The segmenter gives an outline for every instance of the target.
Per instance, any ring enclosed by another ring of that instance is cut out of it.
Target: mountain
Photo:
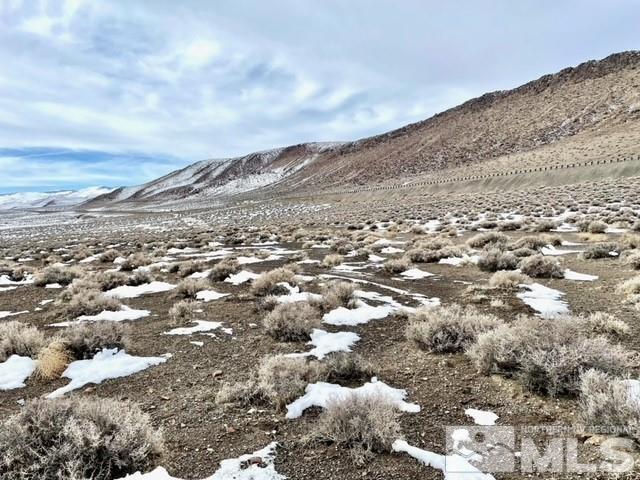
[[[0,210],[19,209],[50,208],[75,206],[93,198],[110,193],[113,189],[104,187],[90,187],[80,190],[71,190],[52,192],[23,192],[8,194],[0,194]]]
[[[250,154],[239,158],[202,161],[143,185],[118,189],[91,202],[86,206],[102,206],[225,198],[233,195],[251,193],[277,194],[282,192],[323,190],[337,187],[397,181],[422,175],[451,175],[455,173],[493,169],[546,166],[550,163],[565,163],[638,153],[640,142],[640,52],[632,51],[615,54],[598,61],[590,61],[535,80],[511,90],[488,93],[420,122],[383,134],[352,142],[327,144],[309,143]]]

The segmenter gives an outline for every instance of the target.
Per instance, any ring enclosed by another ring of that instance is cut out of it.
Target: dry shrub
[[[105,311],[116,311],[120,309],[121,305],[120,301],[115,298],[105,296],[101,291],[97,290],[84,289],[80,289],[73,293],[69,300],[65,303],[65,297],[61,297],[59,301],[63,308],[65,315],[72,318],[76,318],[83,315],[95,315]]]
[[[206,290],[208,286],[206,282],[200,279],[192,279],[188,278],[179,282],[174,291],[174,295],[179,298],[195,298],[199,291]]]
[[[20,412],[4,421],[0,433],[0,451],[4,452],[0,466],[0,477],[4,480],[51,479],[75,479],[112,480],[140,471],[146,472],[152,469],[160,462],[164,448],[161,433],[153,427],[149,416],[141,411],[137,405],[126,401],[79,397],[50,400],[38,399],[30,400]]]
[[[640,235],[636,234],[625,234],[618,241],[620,248],[627,250],[640,249]]]
[[[420,308],[413,314],[408,317],[410,322],[405,331],[406,337],[422,350],[438,353],[445,353],[462,351],[475,341],[479,334],[495,328],[503,323],[500,319],[492,315],[482,313],[472,307],[463,308],[457,304],[445,307],[427,308]]]
[[[44,334],[35,327],[18,321],[10,321],[0,323],[0,362],[4,362],[12,355],[35,357],[40,350],[46,343]]]
[[[603,243],[595,245],[589,245],[581,254],[582,259],[593,259],[612,258],[610,252],[614,251],[618,251],[618,246],[614,243],[608,242],[610,243]]]
[[[52,380],[60,377],[72,360],[72,356],[63,341],[53,341],[39,352],[37,359],[37,367],[35,372],[36,376],[45,380]]]
[[[560,265],[554,260],[541,255],[536,255],[534,256],[523,259],[520,264],[520,269],[522,273],[533,278],[564,278],[564,271]]]
[[[635,270],[640,270],[640,252],[635,252],[625,257],[625,263]]]
[[[289,357],[282,355],[275,355],[264,358],[256,374],[247,381],[223,385],[216,396],[216,403],[221,404],[235,403],[243,405],[258,404],[270,404],[281,410],[294,400],[303,394],[307,385],[321,380],[325,374],[325,367],[318,361],[308,361],[304,358],[298,357]]]
[[[336,254],[330,254],[325,256],[322,262],[322,266],[329,268],[335,267],[343,263],[344,258],[342,255]]]
[[[586,426],[601,426],[622,427],[635,441],[640,442],[640,405],[637,398],[630,394],[629,387],[623,380],[596,370],[589,370],[582,375],[580,387],[580,417]]]
[[[295,286],[296,282],[296,273],[289,268],[281,267],[262,274],[253,281],[251,288],[252,293],[257,296],[284,294],[288,293],[288,290],[280,284],[285,282]]]
[[[628,324],[621,320],[616,319],[612,314],[601,312],[594,312],[587,316],[580,316],[580,322],[584,322],[584,331],[602,335],[606,335],[615,338],[621,338],[627,336],[630,332],[630,328]]]
[[[333,443],[337,448],[347,448],[354,463],[361,465],[376,454],[390,452],[392,443],[402,434],[398,418],[398,412],[390,399],[383,395],[365,395],[351,394],[340,398],[334,399],[327,403],[327,407],[321,414],[311,434],[311,439],[316,441]]]
[[[491,272],[495,272],[499,270],[514,270],[518,267],[519,259],[510,252],[501,250],[497,248],[491,248],[491,249],[484,251],[480,256],[477,263],[478,268],[483,271]]]
[[[511,246],[513,250],[522,248],[526,248],[532,250],[537,250],[547,245],[548,243],[546,239],[541,236],[524,236],[514,242]]]
[[[53,284],[57,283],[61,285],[68,285],[75,279],[82,275],[82,271],[78,268],[55,265],[52,265],[36,273],[34,277],[34,285],[43,287],[48,284]]]
[[[108,348],[126,349],[129,341],[128,334],[128,329],[121,322],[105,321],[98,321],[96,322],[84,322],[75,324],[65,329],[62,334],[62,340],[68,350],[75,359],[87,359],[92,358],[95,354],[103,349]]]
[[[113,289],[126,284],[128,280],[128,277],[125,273],[116,271],[100,271],[102,272],[97,272],[90,277],[91,281],[93,281],[97,283],[100,290],[105,291]]]
[[[132,275],[128,277],[127,285],[132,286],[138,286],[153,282],[154,278],[150,271],[144,268],[140,268],[135,270]]]
[[[544,219],[538,221],[532,225],[531,224],[530,230],[534,232],[547,232],[557,227],[556,222],[549,220]]]
[[[616,292],[625,296],[626,301],[628,301],[637,305],[640,304],[640,276],[636,276],[621,283],[616,287]]]
[[[407,270],[411,267],[411,263],[407,259],[403,258],[397,259],[391,259],[384,262],[383,267],[386,272],[390,274],[397,274],[403,272]]]
[[[375,375],[375,368],[371,363],[359,354],[348,352],[338,352],[330,355],[324,361],[326,372],[323,380],[327,382],[341,384],[345,382],[350,382],[368,380]]]
[[[511,325],[504,325],[480,335],[476,343],[467,352],[481,373],[488,375],[494,373],[517,379],[526,389],[554,396],[577,394],[579,390],[580,376],[590,368],[615,375],[624,374],[635,361],[634,354],[618,344],[612,343],[606,336],[594,334],[592,324],[583,317],[566,316],[552,319],[544,319],[529,317],[520,317]]]
[[[216,264],[211,270],[208,277],[210,281],[214,282],[223,281],[231,275],[237,273],[240,269],[239,263],[236,259],[232,258],[225,258]]]
[[[114,249],[109,249],[101,254],[99,257],[99,261],[102,263],[113,263],[120,255],[118,251]]]
[[[306,301],[301,301],[282,304],[277,305],[263,320],[263,324],[267,334],[276,339],[282,341],[302,341],[309,340],[313,329],[321,326],[321,319],[319,311]]]
[[[607,224],[604,222],[596,220],[589,223],[586,231],[593,234],[604,233],[606,233],[605,232],[607,228]]]
[[[152,258],[142,252],[136,252],[125,259],[125,261],[120,264],[120,269],[123,271],[132,271],[140,267],[148,265],[152,262]]]
[[[177,302],[170,308],[169,313],[169,317],[172,325],[182,325],[187,324],[192,322],[195,312],[198,307],[198,303],[191,300],[183,300],[178,302]]]
[[[506,245],[510,239],[507,235],[497,232],[483,232],[485,233],[480,233],[467,240],[467,245],[473,248],[483,248],[488,245]]]
[[[354,295],[357,286],[350,282],[336,280],[329,283],[325,288],[323,292],[323,298],[318,302],[323,311],[329,311],[339,307],[351,308],[354,306],[356,299]]]
[[[204,267],[204,263],[197,261],[191,261],[187,261],[181,262],[176,265],[178,275],[183,278],[192,275],[193,273],[200,272]]]
[[[258,370],[258,385],[264,396],[270,403],[280,410],[303,394],[307,385],[318,381],[324,373],[322,364],[315,361],[308,361],[304,358],[288,357],[281,355],[276,355],[265,358]]]
[[[512,271],[497,271],[490,277],[488,282],[490,287],[507,290],[516,290],[520,284],[526,284],[531,282],[531,280],[528,276],[518,272]]]

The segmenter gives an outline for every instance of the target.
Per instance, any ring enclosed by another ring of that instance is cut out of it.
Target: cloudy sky
[[[619,51],[639,48],[638,26],[640,3],[634,0],[454,0],[272,0],[0,0],[0,192],[61,189],[97,185],[117,186],[140,183],[204,158],[224,158],[269,148],[308,141],[350,140],[379,133],[429,116],[487,91],[510,88],[547,73]]]

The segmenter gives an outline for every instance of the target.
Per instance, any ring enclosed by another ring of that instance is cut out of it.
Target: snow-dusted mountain
[[[46,207],[50,208],[61,207],[71,207],[85,202],[91,199],[111,192],[114,188],[98,187],[89,187],[81,190],[70,190],[51,192],[23,192],[8,194],[0,194],[0,210],[41,208]]]
[[[212,198],[228,195],[232,195],[285,184],[290,185],[295,174],[304,170],[306,174],[301,178],[307,178],[315,161],[321,157],[334,154],[346,144],[335,143],[308,143],[253,153],[242,157],[201,161],[142,185],[131,187],[121,187],[84,205],[90,207],[118,203],[128,203],[136,201],[170,201],[184,199]]]

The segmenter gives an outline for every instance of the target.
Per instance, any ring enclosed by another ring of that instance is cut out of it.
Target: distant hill
[[[321,189],[350,185],[363,185],[429,174],[445,173],[453,169],[511,168],[521,166],[544,166],[550,162],[569,162],[592,157],[623,155],[629,152],[640,153],[640,52],[634,51],[615,54],[598,61],[590,61],[543,77],[511,90],[488,93],[430,118],[381,135],[345,143],[309,143],[255,153],[236,158],[202,161],[143,185],[118,189],[89,202],[86,206],[104,206],[167,201],[225,198],[250,192],[271,193]]]
[[[78,205],[88,200],[111,192],[114,188],[98,187],[91,187],[79,190],[69,190],[53,192],[23,192],[8,194],[0,194],[0,210],[42,208],[69,207]]]

